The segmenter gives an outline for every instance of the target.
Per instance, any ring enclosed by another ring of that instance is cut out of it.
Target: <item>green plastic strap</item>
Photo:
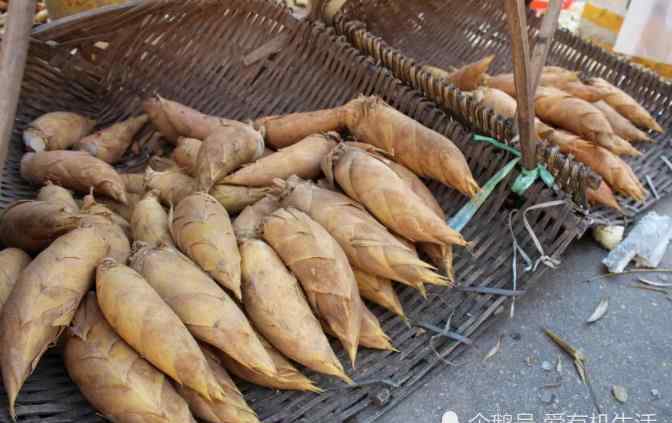
[[[498,185],[515,167],[520,160],[520,158],[516,158],[511,161],[494,175],[471,200],[448,221],[449,226],[456,231],[461,232],[478,210],[485,202]]]
[[[517,157],[521,157],[520,151],[515,148],[510,146],[495,139],[482,135],[474,134],[473,140],[479,142],[485,142],[493,145],[503,150],[507,151],[511,153]]]
[[[547,186],[552,187],[555,181],[553,176],[543,164],[539,164],[534,170],[528,170],[523,168],[522,172],[514,182],[511,189],[517,194],[521,195],[535,183],[539,177]],[[478,142],[486,142],[494,146],[511,153],[517,157],[521,157],[520,151],[513,147],[497,140],[483,135],[474,134],[473,139]]]

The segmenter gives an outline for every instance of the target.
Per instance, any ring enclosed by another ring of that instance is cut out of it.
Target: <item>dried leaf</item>
[[[612,393],[615,399],[620,402],[623,403],[627,402],[628,397],[628,393],[625,387],[618,385],[613,385],[612,388]]]
[[[584,384],[587,384],[586,370],[584,361],[585,357],[583,353],[572,346],[549,329],[545,328],[544,327],[544,331],[547,336],[563,350],[574,359],[574,364],[581,379]]]
[[[601,319],[606,313],[608,309],[608,298],[605,298],[601,300],[601,301],[590,317],[588,319],[586,323],[590,324],[595,322]]]
[[[672,283],[667,283],[657,282],[645,279],[640,277],[639,282],[643,284],[655,287],[664,288],[672,288]]]
[[[497,342],[493,347],[486,355],[483,360],[483,361],[487,361],[488,360],[498,353],[501,347],[502,341],[502,336],[500,335]]]

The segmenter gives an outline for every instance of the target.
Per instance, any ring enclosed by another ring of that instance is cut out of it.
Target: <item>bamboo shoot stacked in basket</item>
[[[145,113],[94,131],[94,121],[75,113],[57,112],[35,120],[23,136],[29,150],[21,163],[21,174],[33,184],[42,186],[37,200],[16,202],[0,217],[0,241],[9,248],[0,252],[5,278],[0,281],[0,361],[12,413],[19,390],[45,350],[77,314],[66,340],[65,366],[86,397],[100,411],[121,422],[134,421],[135,413],[154,416],[161,421],[194,421],[192,414],[208,422],[254,422],[258,421],[225,369],[244,380],[270,388],[322,392],[294,363],[350,383],[351,379],[327,337],[338,338],[354,369],[357,355],[363,349],[395,351],[394,342],[362,298],[407,318],[393,284],[402,283],[425,293],[425,285],[452,286],[452,248],[468,243],[446,224],[446,213],[418,176],[433,178],[471,197],[480,189],[462,153],[451,141],[388,106],[378,97],[361,97],[336,108],[239,122],[203,113],[157,95],[142,104]],[[131,145],[140,132],[144,140],[161,136],[174,148],[120,173],[112,166],[135,154]],[[457,71],[452,77],[459,83],[475,85],[491,59]],[[419,258],[416,246],[434,260],[437,268]],[[89,354],[98,357],[98,365],[86,359]],[[345,135],[362,142],[342,142]],[[324,188],[312,182],[323,178]]]

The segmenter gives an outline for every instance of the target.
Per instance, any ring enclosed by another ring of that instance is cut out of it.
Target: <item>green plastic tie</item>
[[[512,191],[519,195],[523,195],[536,181],[537,179],[541,179],[547,186],[552,187],[554,184],[555,180],[553,176],[543,164],[539,164],[536,168],[532,170],[522,169],[521,173],[512,185]],[[501,142],[493,138],[482,135],[474,134],[473,139],[478,142],[486,142],[498,148],[506,151],[518,157],[522,156],[519,150],[511,146]]]
[[[520,151],[515,148],[511,146],[501,142],[493,138],[481,135],[475,134],[474,133],[473,140],[479,142],[485,142],[490,144],[501,149],[509,152],[517,157],[521,157]]]
[[[520,160],[520,158],[516,158],[512,160],[495,174],[469,202],[464,206],[448,221],[448,225],[453,229],[459,232],[461,232],[471,219],[485,202],[498,185],[506,176],[510,174]]]

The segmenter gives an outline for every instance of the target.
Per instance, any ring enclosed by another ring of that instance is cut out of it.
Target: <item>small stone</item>
[[[381,407],[385,405],[390,400],[391,394],[390,390],[386,388],[383,388],[374,395],[373,402],[376,406]]]
[[[612,388],[612,393],[615,399],[621,403],[625,403],[626,402],[628,398],[628,394],[626,388],[622,386],[618,385],[613,385]]]
[[[540,399],[542,403],[547,404],[551,404],[557,401],[557,396],[553,393],[546,391],[544,391],[541,395]]]
[[[517,333],[513,333],[510,335],[513,340],[515,341],[519,341],[522,337],[522,335],[521,334],[516,332]]]
[[[661,398],[661,395],[658,389],[652,389],[651,392],[652,397],[656,400]]]
[[[545,371],[551,371],[553,367],[551,363],[547,361],[543,361],[542,364],[542,369]]]

